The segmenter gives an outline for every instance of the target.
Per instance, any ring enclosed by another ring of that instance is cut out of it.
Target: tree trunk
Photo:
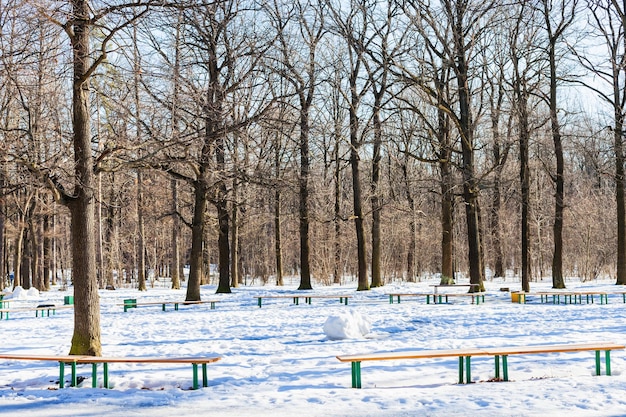
[[[465,10],[459,5],[457,9],[457,18],[453,31],[456,54],[456,65],[455,70],[457,79],[459,106],[459,119],[461,140],[462,158],[463,198],[464,196],[467,227],[468,251],[468,259],[470,278],[470,283],[477,284],[469,291],[484,291],[484,264],[480,233],[480,210],[478,196],[479,189],[478,180],[475,174],[474,129],[471,111],[471,99],[468,80],[469,73],[465,53],[465,31],[463,19]]]
[[[301,275],[300,284],[297,290],[308,290],[312,289],[310,266],[309,214],[308,200],[309,194],[308,185],[310,164],[309,155],[309,106],[304,98],[301,98],[300,127],[300,167],[299,190],[299,224],[300,246],[300,271]]]
[[[180,268],[181,264],[180,257],[180,240],[179,236],[180,232],[180,222],[178,210],[179,210],[178,203],[178,184],[176,179],[171,179],[170,183],[172,198],[172,224],[171,247],[172,254],[171,255],[170,271],[171,277],[171,289],[181,289]]]
[[[137,226],[137,246],[136,250],[137,262],[138,291],[147,291],[146,278],[146,257],[144,216],[143,203],[143,176],[141,171],[137,170],[136,204]]]
[[[333,220],[334,226],[333,245],[334,249],[333,260],[333,283],[340,284],[343,272],[341,265],[341,179],[340,149],[341,131],[341,125],[339,117],[335,117],[333,155],[332,159],[334,160],[335,164],[333,176],[334,176],[334,211]]]
[[[194,211],[192,220],[191,231],[190,268],[185,301],[201,301],[200,288],[203,271],[203,255],[205,214],[207,205],[206,196],[206,186],[204,178],[201,173],[201,178],[194,183]]]
[[[97,280],[95,233],[95,204],[94,191],[97,186],[94,173],[91,140],[88,72],[90,55],[89,34],[89,2],[85,0],[73,0],[74,23],[73,50],[74,74],[72,107],[73,112],[75,175],[75,186],[72,199],[68,203],[71,215],[72,257],[72,277],[74,285],[74,331],[69,354],[101,356],[100,307]]]
[[[372,166],[372,173],[371,188],[372,194],[371,198],[372,216],[372,250],[371,259],[372,268],[371,287],[379,287],[384,285],[381,270],[381,217],[382,207],[380,195],[380,170],[382,137],[382,123],[380,119],[380,103],[376,103],[373,116],[374,132],[374,136]],[[381,100],[376,97],[377,102]]]
[[[555,181],[556,185],[555,200],[555,214],[553,230],[554,248],[552,267],[552,274],[553,288],[565,288],[565,283],[563,275],[563,237],[564,215],[564,162],[563,149],[559,123],[557,113],[557,80],[556,65],[555,46],[556,38],[551,36],[549,50],[550,72],[550,111],[551,127],[556,159],[556,170]]]
[[[275,241],[274,248],[275,252],[276,274],[276,286],[284,286],[283,275],[282,244],[281,229],[281,192],[277,186],[274,193],[274,233]],[[276,179],[279,178],[280,167],[278,146],[276,146],[275,153],[275,159]]]

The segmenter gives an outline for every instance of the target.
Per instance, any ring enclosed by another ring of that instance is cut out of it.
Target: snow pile
[[[371,325],[368,320],[359,313],[355,311],[350,311],[346,312],[343,312],[338,315],[328,317],[323,327],[323,330],[328,339],[332,340],[355,339],[361,338],[367,335],[371,329]]]
[[[20,286],[16,286],[13,291],[12,294],[6,297],[8,299],[20,300],[35,299],[40,299],[40,293],[36,288],[32,287],[27,290]]]

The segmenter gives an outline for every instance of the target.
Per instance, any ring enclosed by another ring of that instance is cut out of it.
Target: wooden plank
[[[586,344],[564,344],[548,345],[526,346],[518,346],[495,348],[486,348],[484,349],[489,355],[495,355],[531,354],[553,353],[562,352],[573,352],[597,350],[621,350],[625,348],[625,345],[610,343],[604,343]]]
[[[336,356],[339,361],[344,362],[366,361],[387,360],[414,359],[450,357],[471,356],[486,356],[491,354],[482,349],[477,349],[469,348],[467,349],[431,350],[396,352],[373,353],[369,354],[344,355]]]
[[[218,357],[128,357],[84,356],[78,356],[76,363],[135,363],[139,364],[144,363],[153,363],[176,364],[211,363],[216,362],[222,358]]]

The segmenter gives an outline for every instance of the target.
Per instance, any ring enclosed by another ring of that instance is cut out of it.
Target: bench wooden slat
[[[471,356],[480,356],[489,355],[485,350],[479,349],[450,349],[446,350],[425,350],[417,351],[395,352],[389,352],[368,354],[346,355],[337,356],[337,359],[342,362],[365,361],[387,360],[410,359],[435,358],[448,357]]]

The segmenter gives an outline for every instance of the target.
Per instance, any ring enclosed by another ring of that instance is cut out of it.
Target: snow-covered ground
[[[362,363],[362,389],[350,389],[351,372],[349,363],[340,363],[334,356],[342,354],[408,350],[506,346],[578,342],[607,342],[626,343],[626,307],[620,296],[611,296],[608,304],[557,305],[541,303],[530,296],[528,305],[512,304],[510,295],[499,288],[519,289],[519,282],[489,282],[485,304],[473,305],[465,298],[452,299],[448,305],[427,305],[422,298],[390,304],[386,292],[432,292],[431,281],[414,284],[394,284],[364,292],[355,292],[355,285],[316,287],[313,294],[352,294],[348,307],[337,299],[313,299],[311,304],[293,305],[290,299],[267,299],[259,309],[255,296],[296,293],[296,287],[259,286],[238,288],[230,295],[215,295],[215,286],[202,287],[202,299],[221,299],[214,311],[206,304],[161,310],[160,306],[142,307],[123,312],[123,299],[136,297],[139,301],[184,300],[185,292],[151,287],[146,293],[126,288],[101,292],[103,354],[109,356],[197,356],[222,356],[221,361],[208,365],[209,387],[193,391],[191,366],[110,364],[111,389],[91,389],[91,366],[79,366],[79,376],[84,379],[79,387],[58,389],[58,367],[55,363],[0,361],[0,415],[28,417],[63,416],[254,416],[475,416],[626,416],[626,351],[612,352],[612,376],[595,376],[594,352],[587,352],[509,357],[509,382],[489,382],[494,376],[493,357],[472,359],[472,384],[457,385],[459,360],[455,358]],[[32,312],[14,312],[9,320],[0,320],[1,352],[28,354],[68,354],[73,330],[73,310],[61,310],[51,317],[35,318]],[[21,297],[10,308],[48,303],[62,304],[65,296],[73,292],[56,290]],[[568,281],[568,289],[618,290],[612,281],[586,283]],[[532,283],[533,291],[550,289],[550,282]]]

